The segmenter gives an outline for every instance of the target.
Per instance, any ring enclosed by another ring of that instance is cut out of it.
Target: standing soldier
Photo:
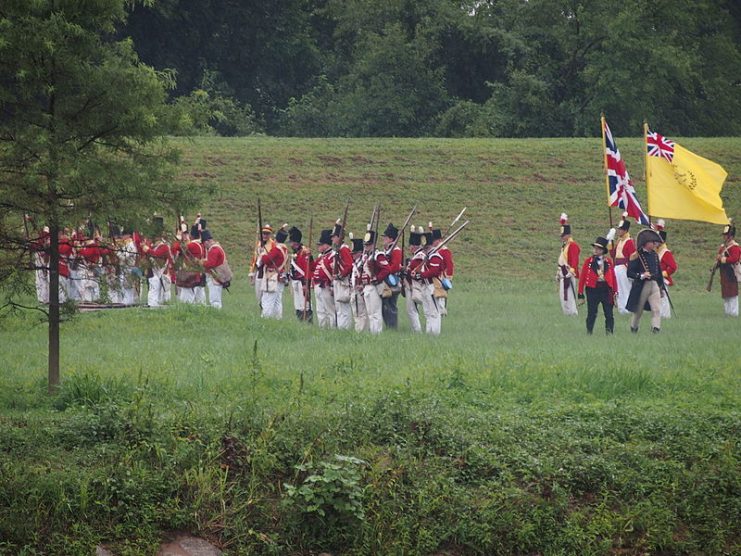
[[[176,264],[177,269],[176,276],[179,298],[183,303],[192,304],[206,304],[204,281],[205,277],[202,271],[202,263],[206,256],[205,250],[200,239],[201,233],[197,226],[192,226],[190,232],[182,230],[179,246],[176,252],[177,259]]]
[[[627,276],[633,281],[626,306],[627,310],[633,314],[631,321],[631,332],[637,333],[644,308],[648,305],[652,314],[651,322],[653,333],[659,333],[661,328],[661,299],[665,294],[664,290],[665,286],[656,247],[661,244],[661,239],[656,231],[649,229],[644,229],[639,232],[636,238],[637,242],[637,250],[631,255],[627,270]]]
[[[666,287],[673,286],[673,281],[672,275],[677,271],[678,266],[672,252],[669,249],[666,243],[667,232],[665,230],[665,223],[663,219],[659,219],[656,224],[656,228],[660,237],[662,242],[658,248],[657,253],[659,257],[662,273]],[[661,314],[661,318],[666,319],[671,318],[671,307],[668,292],[662,297]]]
[[[386,283],[382,296],[382,314],[384,323],[387,328],[396,329],[398,326],[398,297],[401,290],[398,279],[398,274],[401,272],[403,255],[402,251],[398,244],[392,247],[398,236],[399,230],[390,222],[382,236],[382,240],[384,248],[384,254],[388,262],[388,266],[389,276],[394,275],[397,279],[393,285]]]
[[[332,285],[332,281],[333,273],[331,265],[331,257],[332,229],[321,230],[320,236],[317,241],[317,248],[320,254],[316,259],[312,275],[312,282],[315,292],[318,323],[320,328],[336,328],[336,315],[333,296]]]
[[[149,269],[148,274],[148,285],[149,285],[147,302],[149,307],[158,307],[170,300],[171,290],[170,268],[172,264],[171,248],[164,236],[164,221],[162,217],[155,216],[153,220],[155,230],[153,243],[145,242],[142,247],[142,253],[147,257]]]
[[[437,251],[443,257],[443,271],[440,278],[440,285],[445,292],[445,296],[439,297],[438,301],[442,316],[448,315],[447,302],[452,286],[452,280],[454,273],[454,265],[452,253],[446,244]],[[433,247],[439,245],[443,240],[442,234],[438,234],[439,236],[436,240],[433,229]]]
[[[422,242],[424,237],[424,232],[422,227],[411,226],[409,238],[409,247],[410,257],[405,266],[403,277],[407,284],[406,299],[406,307],[411,327],[413,332],[418,333],[422,332],[419,314],[419,307],[423,302],[423,298],[425,294],[425,288],[422,282],[413,280],[412,277],[417,271],[418,267],[424,262],[425,258]]]
[[[578,294],[579,299],[583,301],[586,290],[587,310],[586,326],[588,334],[592,334],[599,306],[602,305],[603,312],[605,319],[605,326],[606,334],[613,334],[614,328],[613,306],[618,286],[614,271],[614,266],[608,255],[608,239],[599,236],[594,243],[592,256],[586,259],[579,275]]]
[[[84,244],[78,250],[78,256],[81,262],[81,279],[78,285],[81,302],[94,303],[100,301],[100,285],[99,281],[102,274],[101,264],[102,258],[102,252],[100,244],[100,236],[99,232],[96,228],[92,238],[86,240]]]
[[[741,277],[741,248],[735,240],[736,227],[730,222],[723,228],[723,238],[724,240],[719,249],[716,258],[718,269],[720,271],[721,289],[721,293],[724,303],[724,311],[727,316],[735,317],[739,317],[738,296],[738,284]]]
[[[218,309],[222,309],[222,297],[223,289],[229,287],[232,277],[225,252],[221,246],[214,240],[210,231],[206,229],[201,231],[201,239],[205,252],[205,259],[203,262],[203,266],[207,279],[210,306]]]
[[[384,252],[376,249],[376,231],[370,230],[370,226],[365,235],[364,240],[363,262],[360,276],[368,319],[368,329],[371,334],[380,334],[383,329],[382,302],[382,293],[385,285],[384,281],[388,274],[389,265]]]
[[[302,234],[301,230],[294,226],[288,230],[289,238],[289,244],[293,252],[291,259],[290,274],[290,284],[295,312],[298,320],[312,321],[311,295],[307,290],[312,270],[312,266],[311,251],[301,243],[302,239]]]
[[[450,256],[450,252],[445,245],[442,249],[436,250],[436,252],[442,258],[440,274],[432,279],[434,301],[441,318],[447,315],[447,301],[450,282],[446,280],[447,263],[445,257],[446,252]],[[432,243],[430,247],[435,248],[443,242],[442,230],[438,228],[433,228],[432,222],[429,222],[428,226]]]
[[[422,263],[418,266],[413,275],[413,279],[421,286],[422,305],[425,316],[426,324],[426,333],[437,336],[441,331],[441,317],[437,300],[434,296],[434,290],[433,279],[438,278],[442,274],[444,262],[442,256],[438,252],[430,253],[433,248],[432,244],[433,240],[433,233],[428,231],[425,235],[425,258]]]
[[[140,272],[137,266],[138,251],[135,240],[133,238],[133,231],[130,227],[124,226],[121,237],[117,244],[116,254],[118,258],[118,263],[121,270],[122,304],[127,305],[134,305],[139,302],[139,298]]]
[[[38,303],[49,304],[49,258],[50,238],[49,229],[45,226],[40,234],[33,239],[26,238],[28,242],[28,246],[31,253],[31,259],[32,267],[35,272],[35,283]],[[24,215],[26,230],[28,233],[28,222],[34,223],[29,215]]]
[[[618,223],[617,234],[618,239],[611,252],[613,260],[618,286],[618,296],[617,305],[619,314],[627,314],[631,311],[626,310],[626,305],[631,288],[631,283],[627,275],[627,267],[631,256],[636,250],[634,242],[629,233],[630,225],[630,221],[627,219],[628,213],[624,211],[622,220]]]
[[[559,297],[563,313],[566,315],[574,316],[578,314],[575,296],[575,285],[579,278],[579,270],[580,248],[579,244],[573,239],[570,225],[568,221],[568,217],[566,213],[562,213],[560,219],[561,228],[560,233],[562,245],[557,264],[556,280],[559,285]]]
[[[272,250],[274,242],[272,238],[272,227],[268,224],[264,224],[260,231],[260,239],[256,242],[254,251],[250,263],[249,275],[250,283],[254,286],[256,298],[259,304],[261,303],[263,288],[263,270],[257,268],[257,261],[263,255]]]
[[[350,276],[353,266],[353,259],[349,246],[343,243],[344,233],[341,220],[337,220],[334,226],[331,237],[332,245],[329,262],[332,267],[334,304],[336,313],[336,328],[349,330],[352,325],[352,312],[350,304],[351,293]]]
[[[364,287],[362,283],[363,249],[364,251],[363,238],[353,238],[351,233],[350,238],[352,245],[353,269],[351,275],[351,285],[352,289],[351,298],[351,305],[354,321],[354,327],[356,332],[369,331],[369,326],[368,315],[363,294]]]
[[[285,224],[277,233],[274,241],[270,242],[271,248],[257,258],[256,269],[262,276],[262,292],[260,303],[262,310],[261,317],[266,318],[282,319],[282,295],[285,284],[287,266],[290,260],[288,256],[288,250],[285,242],[288,236]]]

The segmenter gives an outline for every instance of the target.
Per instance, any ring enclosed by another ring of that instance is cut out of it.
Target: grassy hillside
[[[615,336],[584,334],[584,309],[578,319],[562,316],[551,275],[559,246],[558,215],[566,208],[583,245],[607,230],[598,140],[479,141],[203,139],[184,143],[183,184],[217,183],[219,193],[202,209],[216,235],[222,238],[240,275],[224,298],[224,310],[178,305],[159,310],[131,309],[84,314],[62,324],[61,391],[54,398],[46,394],[46,329],[33,312],[0,321],[0,554],[90,554],[100,542],[122,555],[152,554],[165,533],[186,530],[208,538],[232,554],[400,554],[450,556],[474,554],[735,554],[741,550],[741,472],[739,442],[741,427],[740,320],[723,318],[719,293],[702,293],[720,226],[676,222],[668,229],[682,268],[673,296],[677,312],[656,337],[645,322],[638,336],[629,334],[627,317],[617,317]],[[465,204],[472,230],[454,246],[460,269],[440,338],[412,334],[400,299],[400,330],[373,336],[307,326],[292,319],[287,295],[284,321],[261,320],[244,268],[255,229],[255,198],[260,194],[266,222],[307,224],[311,213],[328,227],[352,192],[351,229],[361,230],[375,200],[396,223],[416,200],[422,212],[417,223],[450,221]],[[724,195],[730,212],[739,212],[740,139],[687,140],[687,146],[724,164],[731,175]],[[641,142],[620,141],[622,152],[638,150]],[[639,175],[639,162],[628,158],[629,168]]]
[[[456,140],[424,139],[343,139],[321,140],[258,138],[241,139],[203,138],[181,143],[184,153],[181,175],[184,185],[212,184],[218,192],[202,209],[215,231],[238,260],[245,261],[245,243],[254,241],[256,225],[256,197],[262,198],[264,220],[276,226],[286,221],[307,231],[310,214],[314,216],[315,227],[329,227],[342,213],[346,200],[350,197],[349,230],[362,233],[375,201],[382,204],[382,224],[392,220],[398,226],[415,202],[419,202],[418,226],[431,221],[445,228],[465,205],[471,224],[466,234],[454,246],[462,277],[470,279],[492,275],[496,279],[527,278],[549,280],[560,244],[558,217],[563,210],[570,215],[575,238],[585,246],[610,229],[600,139]],[[669,244],[679,261],[678,285],[698,289],[704,287],[720,236],[720,226],[686,221],[668,221]],[[725,166],[729,175],[723,194],[727,215],[741,217],[741,138],[694,139],[681,140],[682,145]],[[643,177],[642,139],[617,139],[645,211],[647,203]],[[618,209],[612,209],[613,224],[620,220]]]

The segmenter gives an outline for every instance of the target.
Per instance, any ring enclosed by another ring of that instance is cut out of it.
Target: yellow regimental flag
[[[699,156],[658,134],[650,132],[646,127],[646,182],[648,198],[648,209],[651,216],[699,221],[726,225],[728,221],[720,194],[727,173],[720,165]]]

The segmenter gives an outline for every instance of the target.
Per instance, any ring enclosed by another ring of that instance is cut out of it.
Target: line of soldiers
[[[616,229],[610,230],[606,237],[598,237],[592,245],[592,255],[579,265],[581,248],[573,238],[567,214],[562,213],[560,218],[562,247],[558,257],[556,277],[559,298],[563,313],[567,315],[578,315],[577,300],[583,300],[586,292],[587,311],[586,332],[592,333],[599,305],[604,309],[606,333],[612,334],[614,330],[613,308],[616,304],[620,314],[632,314],[630,328],[633,333],[637,333],[643,310],[650,310],[652,332],[659,333],[662,319],[671,318],[672,308],[668,288],[674,285],[673,276],[679,266],[666,242],[667,234],[664,221],[659,219],[653,227],[640,230],[634,241],[630,234],[630,223],[625,212]],[[735,241],[736,226],[730,223],[723,228],[723,242],[719,248],[713,273],[719,270],[721,278],[721,291],[726,315],[738,317],[738,282],[741,277],[741,248]]]
[[[378,232],[369,226],[363,238],[356,238],[349,234],[350,244],[344,243],[345,232],[342,220],[338,219],[332,228],[321,230],[316,245],[316,258],[303,242],[301,229],[284,225],[274,234],[271,225],[263,226],[250,263],[249,275],[263,317],[281,319],[283,314],[282,294],[286,284],[290,288],[295,314],[299,320],[312,322],[314,317],[321,328],[353,329],[378,334],[385,328],[398,329],[398,296],[406,297],[406,311],[413,331],[422,332],[420,311],[425,320],[425,331],[432,335],[440,335],[442,316],[447,315],[447,298],[454,272],[453,257],[444,240],[442,230],[429,223],[427,232],[420,226],[411,226],[408,238],[409,246],[406,261],[399,242],[402,231],[390,222],[380,236],[381,247],[377,247]]]
[[[98,228],[89,222],[73,230],[60,230],[58,238],[60,257],[58,268],[59,276],[59,302],[69,300],[85,304],[140,305],[142,282],[146,278],[147,291],[146,300],[149,307],[158,307],[172,300],[172,284],[176,284],[176,298],[183,303],[208,304],[219,309],[222,305],[222,289],[229,286],[231,274],[224,250],[214,239],[205,219],[199,215],[189,229],[182,216],[173,242],[169,240],[164,227],[164,219],[156,215],[153,219],[154,232],[150,239],[129,227],[109,224],[109,236],[105,239]],[[49,304],[49,277],[50,251],[49,230],[45,227],[29,244],[32,254],[32,263],[35,270],[37,299],[42,304]]]

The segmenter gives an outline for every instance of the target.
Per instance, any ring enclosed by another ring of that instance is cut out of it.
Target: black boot
[[[637,334],[638,330],[637,326],[636,328],[632,327],[630,329],[633,334]]]
[[[660,328],[656,327],[653,327],[652,329],[652,333],[655,334],[661,333],[660,332]]]

